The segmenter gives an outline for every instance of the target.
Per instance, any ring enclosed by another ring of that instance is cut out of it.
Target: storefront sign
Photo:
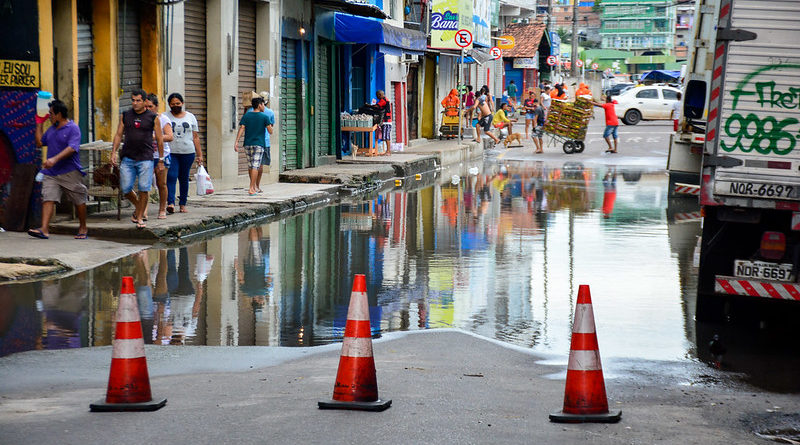
[[[505,50],[509,50],[513,48],[515,45],[515,38],[509,35],[499,36],[500,41],[499,39],[497,46],[501,49]]]
[[[551,48],[551,55],[559,56],[560,52],[560,46],[561,40],[559,34],[556,32],[550,32]]]
[[[490,4],[490,0],[475,0],[474,13],[473,18],[474,26],[475,44],[486,47],[491,45],[491,29]]]
[[[518,69],[538,69],[539,67],[538,62],[538,58],[514,58],[512,64],[513,68]]]
[[[39,62],[14,60],[4,60],[0,59],[0,87],[39,88],[40,84]]]
[[[434,0],[432,8],[431,21],[431,47],[439,49],[461,49],[456,45],[455,38],[455,33],[460,29],[466,29],[473,32],[473,5],[472,0]]]

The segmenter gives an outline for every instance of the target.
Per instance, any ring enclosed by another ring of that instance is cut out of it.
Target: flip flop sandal
[[[142,229],[146,228],[146,224],[142,223],[137,223],[137,229]]]
[[[37,229],[30,229],[29,231],[28,229],[28,234],[33,237],[43,239],[49,239],[49,236],[44,234],[41,230]]]
[[[83,240],[88,239],[88,234],[86,233],[80,233],[76,235],[75,234],[74,239]]]
[[[175,211],[175,209],[173,205],[168,205],[166,209],[167,213],[169,214],[173,214]]]

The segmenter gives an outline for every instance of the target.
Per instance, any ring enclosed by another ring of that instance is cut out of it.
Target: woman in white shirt
[[[176,181],[180,183],[179,212],[187,213],[186,205],[188,197],[189,183],[189,173],[194,162],[199,166],[203,166],[203,155],[200,143],[198,123],[194,115],[187,111],[183,110],[184,101],[182,96],[178,93],[171,93],[168,99],[168,104],[171,112],[165,113],[171,122],[174,138],[171,144],[171,164],[167,174],[168,204],[166,209],[167,213],[174,213]]]

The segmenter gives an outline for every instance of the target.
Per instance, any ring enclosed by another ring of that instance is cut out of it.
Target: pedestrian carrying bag
[[[195,178],[197,189],[197,195],[201,196],[214,193],[214,190],[211,178],[202,164],[197,170],[195,174]]]

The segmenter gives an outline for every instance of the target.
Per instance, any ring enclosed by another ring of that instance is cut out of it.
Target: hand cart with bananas
[[[550,138],[549,145],[562,144],[562,149],[566,154],[579,153],[583,152],[585,148],[585,140],[588,124],[593,115],[592,102],[588,99],[579,96],[574,103],[557,100],[552,101],[543,130]]]

